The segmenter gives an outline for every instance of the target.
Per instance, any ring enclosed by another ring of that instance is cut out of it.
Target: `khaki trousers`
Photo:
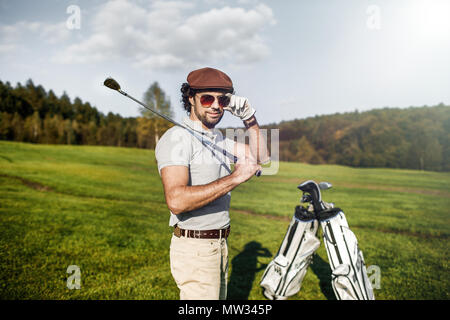
[[[172,275],[180,291],[180,300],[225,300],[227,292],[228,254],[227,242],[225,238],[217,239],[198,239],[183,237],[177,237],[173,235],[171,240],[170,251],[170,263]]]

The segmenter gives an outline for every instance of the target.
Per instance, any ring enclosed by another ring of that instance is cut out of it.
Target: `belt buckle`
[[[193,238],[200,239],[201,237],[201,231],[199,230],[193,230]]]
[[[173,232],[176,237],[180,238],[181,236],[181,232],[180,228],[176,226],[174,229],[174,232]]]

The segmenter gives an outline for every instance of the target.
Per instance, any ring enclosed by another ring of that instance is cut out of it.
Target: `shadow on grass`
[[[336,300],[336,298],[332,287],[331,280],[331,270],[330,266],[328,262],[323,260],[318,254],[314,254],[313,261],[310,265],[311,270],[315,273],[319,280],[319,285],[322,292],[328,300]]]
[[[267,264],[262,264],[258,262],[258,257],[272,257],[271,253],[267,248],[263,248],[259,242],[251,241],[245,245],[244,250],[235,256],[232,261],[232,271],[228,285],[228,289],[227,300],[248,300],[249,295],[252,288],[256,273],[266,268]]]

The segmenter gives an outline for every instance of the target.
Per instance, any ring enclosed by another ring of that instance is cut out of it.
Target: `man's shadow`
[[[319,285],[322,292],[328,300],[336,300],[336,298],[332,287],[331,280],[332,280],[331,275],[331,270],[330,266],[328,262],[323,260],[318,254],[314,254],[312,262],[309,267],[315,273],[319,280]]]
[[[272,257],[271,253],[267,248],[263,248],[259,242],[251,241],[245,245],[244,250],[237,255],[232,260],[232,270],[229,283],[228,284],[228,290],[227,299],[232,300],[248,300],[255,278],[256,273],[266,268],[268,264],[262,264],[258,262],[258,257]]]

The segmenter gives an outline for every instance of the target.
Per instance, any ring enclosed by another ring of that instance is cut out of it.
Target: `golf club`
[[[320,182],[318,185],[320,190],[326,190],[331,188],[332,186],[332,184],[328,182]]]
[[[318,184],[312,180],[308,180],[300,184],[297,188],[304,192],[307,195],[304,197],[302,197],[302,200],[307,200],[311,201],[313,205],[314,211],[317,215],[320,211],[326,210],[325,206],[322,201],[321,196],[320,188]],[[324,187],[331,187],[331,184],[327,184],[325,183],[321,185]]]
[[[118,82],[109,76],[104,82],[105,86],[113,90],[117,91],[123,95],[131,99],[142,106],[148,110],[170,122],[175,125],[179,126],[187,130],[197,138],[204,146],[208,148],[209,146],[205,144],[204,140],[196,136],[192,131],[192,130],[183,125],[167,116],[151,108],[142,102],[136,99],[122,90]],[[237,162],[237,157],[229,153],[216,145],[212,146],[221,152],[230,159],[233,163]],[[259,177],[261,174],[261,170],[259,170],[254,174]]]

